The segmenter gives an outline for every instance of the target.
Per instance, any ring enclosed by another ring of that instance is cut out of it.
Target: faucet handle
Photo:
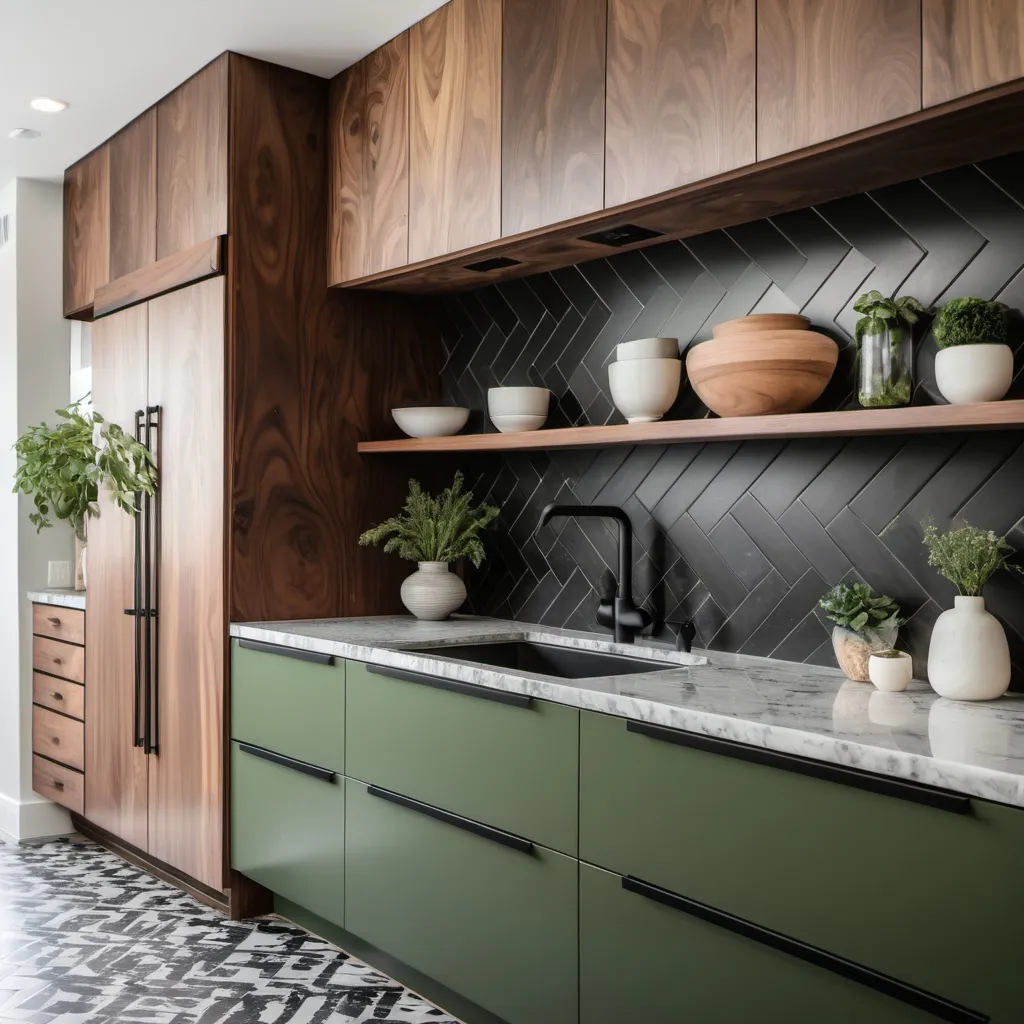
[[[617,588],[617,581],[615,575],[611,570],[606,568],[602,575],[600,583],[599,594],[602,602],[606,603],[610,603],[615,599]]]
[[[687,653],[691,652],[692,644],[697,632],[696,627],[692,620],[686,620],[677,622],[668,622],[665,624],[676,628],[676,650],[682,652]]]

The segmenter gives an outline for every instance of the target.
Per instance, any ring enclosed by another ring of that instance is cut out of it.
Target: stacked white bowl
[[[679,391],[682,374],[677,338],[644,338],[617,344],[616,361],[608,366],[611,396],[615,405],[629,423],[652,422],[661,419],[674,403]]]
[[[543,426],[548,416],[550,397],[550,392],[547,388],[506,386],[488,389],[488,411],[491,421],[500,432],[508,433],[537,430]]]

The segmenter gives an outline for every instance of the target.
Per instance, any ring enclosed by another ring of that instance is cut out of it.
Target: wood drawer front
[[[33,790],[46,798],[64,806],[75,813],[84,814],[84,774],[80,772],[55,763],[37,755],[33,755]]]
[[[80,683],[85,683],[85,648],[45,637],[35,637],[33,643],[33,668],[38,671],[54,675]]]
[[[581,717],[580,859],[621,874],[634,876],[840,955],[977,1010],[990,1013],[995,1020],[1019,1018],[1021,997],[1014,978],[1014,935],[1019,931],[1019,907],[1024,905],[1024,877],[1019,870],[1019,851],[1024,848],[1024,811],[974,799],[965,815],[716,753],[676,745],[629,731],[625,720],[584,711]],[[914,921],[914,943],[907,942],[903,927],[879,927],[879,922]],[[900,869],[882,869],[875,860],[885,850],[899,858]],[[977,870],[950,872],[953,865],[985,865]]]
[[[84,687],[80,684],[39,673],[33,673],[33,703],[79,720],[84,719]]]
[[[33,707],[33,752],[44,756],[80,771],[84,770],[84,726],[82,722],[40,707]]]
[[[38,636],[44,636],[74,644],[85,645],[85,612],[81,610],[42,604],[33,604],[33,633]]]
[[[499,702],[505,693],[470,686],[459,692],[436,688],[431,676],[412,681],[370,671],[367,665],[349,661],[347,669],[347,707],[346,774],[521,836],[575,857],[578,843],[578,711],[535,699],[516,706]]]

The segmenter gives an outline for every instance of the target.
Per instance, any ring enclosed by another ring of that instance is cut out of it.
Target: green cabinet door
[[[231,867],[287,899],[306,907],[338,926],[344,926],[344,860],[345,798],[343,780],[336,775],[329,781],[266,759],[257,753],[245,752],[237,742],[232,743]]]
[[[371,795],[366,785],[350,780],[346,784],[346,928],[360,938],[454,990],[510,1024],[575,1024],[577,1017],[578,864],[575,860],[541,847],[525,853],[415,810]]]

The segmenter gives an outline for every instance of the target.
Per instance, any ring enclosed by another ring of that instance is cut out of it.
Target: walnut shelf
[[[1007,429],[1024,429],[1024,399],[968,405],[943,405],[747,417],[670,420],[651,423],[545,429],[514,434],[482,433],[433,438],[412,438],[359,442],[358,451],[365,454],[422,452],[473,452],[595,447],[796,437],[844,436]]]

